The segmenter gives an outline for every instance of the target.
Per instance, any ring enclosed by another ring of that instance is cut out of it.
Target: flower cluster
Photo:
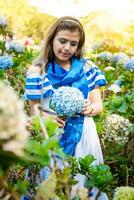
[[[12,42],[12,44],[11,42],[7,48],[9,51],[15,51],[17,53],[24,53],[24,45],[23,45],[19,43]]]
[[[7,69],[13,66],[13,61],[12,57],[6,56],[0,56],[0,69]]]
[[[125,144],[128,140],[128,136],[130,132],[130,127],[133,125],[128,121],[130,120],[126,119],[123,117],[119,115],[115,114],[111,114],[111,115],[107,117],[104,124],[105,132],[105,138],[109,141],[114,141],[119,144]]]
[[[114,65],[122,65],[126,63],[127,60],[128,62],[129,58],[125,53],[121,52],[118,53],[114,53],[111,59],[111,63]]]
[[[102,52],[98,54],[98,58],[99,57],[101,61],[110,61],[112,57],[112,53],[110,52],[104,51],[106,52]]]
[[[67,87],[63,86],[63,87],[58,88],[53,95],[53,96],[50,102],[50,108],[52,108],[59,116],[63,116],[70,117],[75,115],[76,114],[80,113],[83,107],[84,103],[84,97],[82,93],[79,89],[72,87]]]
[[[115,71],[115,68],[111,66],[106,66],[104,69],[105,72],[114,71]]]
[[[117,187],[115,190],[114,196],[113,200],[133,200],[134,198],[134,188],[127,186],[120,186],[122,187]]]
[[[123,81],[119,79],[119,80],[114,81],[114,82],[109,88],[108,86],[108,90],[113,91],[116,95],[116,93],[121,92],[121,86],[123,85]]]
[[[130,70],[134,70],[134,58],[132,58],[126,62],[125,65],[125,69]]]
[[[0,26],[1,28],[5,28],[7,25],[7,21],[5,17],[1,16],[0,19]]]
[[[27,119],[27,117],[24,111],[24,107],[23,103],[18,97],[14,90],[9,86],[6,85],[1,82],[0,83],[0,89],[1,93],[0,102],[0,137],[1,151],[10,152],[18,156],[23,154],[23,150],[27,139],[28,137],[28,133],[26,129]]]
[[[115,94],[119,92],[121,92],[121,87],[118,85],[114,83],[108,87],[108,90],[114,92]]]

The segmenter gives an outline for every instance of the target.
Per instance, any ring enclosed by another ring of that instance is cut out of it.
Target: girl
[[[71,155],[78,157],[84,157],[89,154],[91,154],[97,159],[93,162],[96,165],[103,162],[103,158],[100,145],[99,139],[97,134],[95,125],[92,117],[97,115],[103,111],[102,101],[101,96],[100,87],[105,85],[106,81],[104,76],[102,72],[90,61],[88,59],[84,59],[83,56],[85,40],[85,34],[82,25],[79,20],[75,19],[76,18],[66,16],[59,19],[53,24],[49,31],[45,40],[45,44],[40,56],[29,69],[27,74],[26,87],[26,97],[29,101],[31,109],[31,114],[34,114],[34,105],[40,102],[41,98],[43,101],[43,105],[45,109],[50,110],[48,105],[52,95],[54,91],[59,87],[63,86],[67,86],[76,87],[83,92],[84,97],[86,101],[81,114],[80,117],[71,118],[65,121],[57,116],[57,121],[60,127],[64,127],[64,132],[61,137],[59,142],[65,153]],[[85,177],[79,174],[78,174],[76,178],[80,187],[84,186]]]

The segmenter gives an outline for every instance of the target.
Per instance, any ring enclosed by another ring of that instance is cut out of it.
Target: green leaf
[[[118,112],[123,113],[127,113],[128,107],[128,105],[124,103],[123,103],[121,107],[117,109]]]
[[[119,107],[121,106],[122,102],[122,98],[119,96],[115,96],[112,100],[112,105],[118,108]]]
[[[50,137],[54,135],[56,132],[56,128],[57,130],[58,126],[56,122],[53,117],[50,117],[44,120],[44,121],[48,134]]]
[[[20,195],[25,194],[25,193],[27,189],[30,184],[28,180],[24,180],[26,181],[18,181],[16,185],[15,184],[15,188],[19,193]]]

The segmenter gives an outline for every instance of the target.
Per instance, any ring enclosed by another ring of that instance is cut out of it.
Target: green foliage
[[[84,174],[88,173],[89,169],[89,168],[91,164],[95,159],[92,155],[88,155],[84,158],[79,158],[78,161],[80,165],[80,170],[82,174]]]
[[[104,191],[104,192],[108,189],[106,189],[109,183],[110,184],[112,180],[112,174],[111,174],[109,166],[103,165],[105,164],[99,164],[101,165],[91,166],[90,165],[89,172],[89,179],[87,184],[90,189],[91,186],[91,188],[95,186],[96,187],[100,189],[100,191]]]

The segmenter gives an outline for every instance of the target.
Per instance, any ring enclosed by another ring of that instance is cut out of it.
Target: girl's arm
[[[35,109],[34,109],[37,104],[40,104],[40,100],[31,100],[29,101],[30,111],[30,116],[34,116],[36,113],[35,114]]]
[[[40,100],[31,100],[29,101],[30,111],[30,116],[33,116],[37,114],[35,109],[34,109],[37,104],[40,104]],[[65,120],[64,120],[57,116],[55,116],[55,119],[58,124],[59,129],[60,128],[63,128],[65,125]],[[44,112],[44,115],[42,115],[46,118],[52,115],[49,114]]]
[[[89,99],[86,101],[82,111],[83,114],[89,116],[95,116],[99,114],[103,111],[103,107],[101,95],[100,89],[96,87],[96,88],[91,91],[89,95]]]

